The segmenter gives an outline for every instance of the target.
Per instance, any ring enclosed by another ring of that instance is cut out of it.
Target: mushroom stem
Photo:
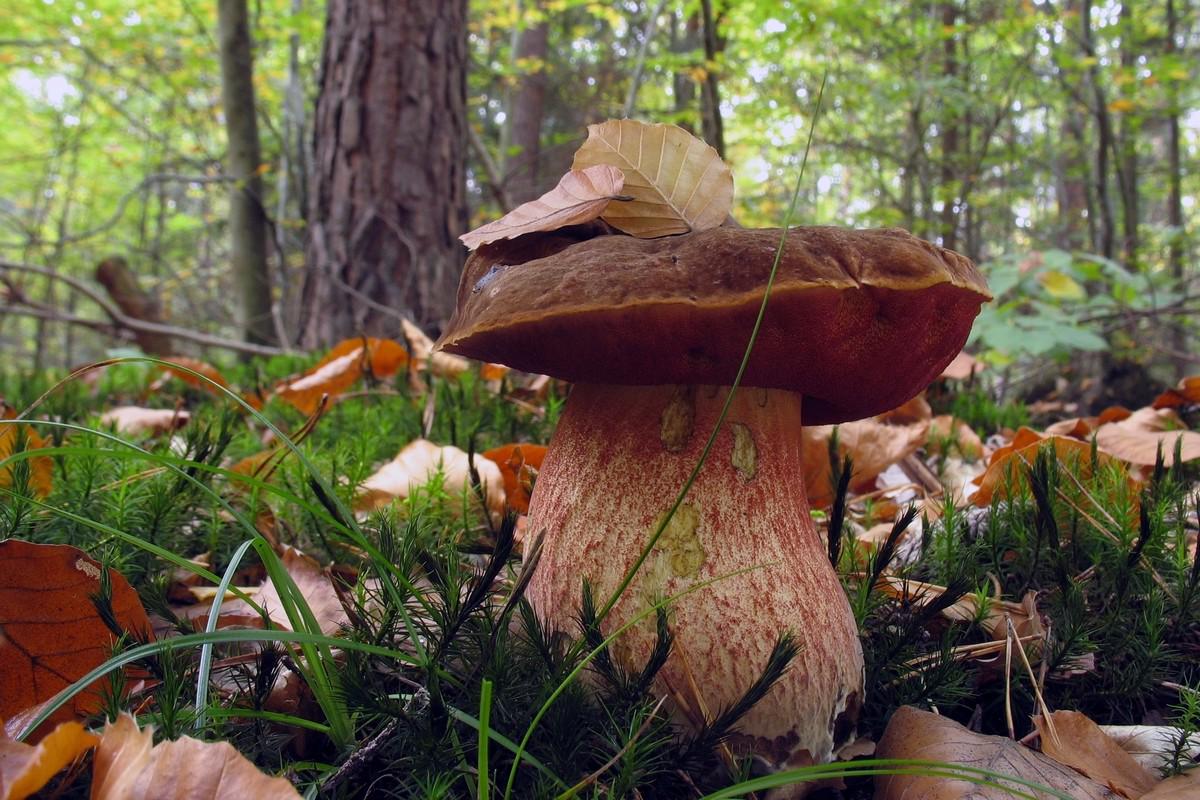
[[[852,734],[862,700],[863,658],[852,612],[812,522],[802,477],[800,395],[789,391],[746,388],[737,392],[717,441],[686,498],[603,625],[607,633],[657,601],[705,580],[720,579],[680,599],[671,608],[674,652],[659,676],[659,687],[687,705],[677,716],[694,724],[733,704],[760,674],[778,634],[790,629],[802,649],[788,672],[744,719],[732,743],[739,752],[752,752],[777,769],[827,761]],[[527,594],[538,614],[551,628],[573,631],[579,613],[582,579],[590,581],[598,605],[608,600],[638,558],[693,469],[730,390],[724,386],[624,386],[576,384],[568,401],[538,477],[530,508],[530,531],[547,532],[542,557]],[[640,670],[656,641],[652,618],[623,633],[613,648],[614,661],[628,671]]]

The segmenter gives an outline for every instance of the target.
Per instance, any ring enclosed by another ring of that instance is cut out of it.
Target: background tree
[[[332,0],[327,4],[324,46],[315,115],[308,237],[308,272],[303,300],[306,321],[301,342],[311,347],[356,334],[397,334],[399,315],[406,315],[425,327],[434,327],[449,315],[465,250],[456,238],[466,230],[465,164],[466,156],[466,0]]]

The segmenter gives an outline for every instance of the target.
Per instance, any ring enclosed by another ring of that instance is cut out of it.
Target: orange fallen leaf
[[[470,361],[466,358],[434,349],[434,341],[412,322],[403,319],[402,326],[406,340],[412,349],[414,366],[419,372],[428,369],[435,375],[445,378],[456,378],[470,368]]]
[[[220,389],[230,389],[230,385],[226,378],[212,365],[200,360],[181,356],[170,356],[168,365],[162,367],[164,378],[174,377],[192,386],[221,398],[226,398],[226,394]],[[254,409],[262,409],[262,399],[255,394],[245,393],[240,396]],[[151,386],[151,391],[163,388],[163,379]],[[198,373],[209,380],[204,380],[192,374],[188,370]]]
[[[985,769],[1048,786],[1078,800],[1112,800],[1117,796],[1106,787],[1079,774],[1069,767],[1004,737],[977,734],[948,718],[905,705],[894,713],[877,747],[876,756],[880,758],[929,760]],[[1011,800],[1012,794],[1004,789],[935,775],[906,774],[880,776],[876,782],[875,800]],[[1027,787],[1007,784],[1014,789],[1028,791]]]
[[[537,199],[524,203],[501,218],[477,228],[458,237],[469,250],[500,239],[510,239],[528,233],[553,230],[590,221],[599,218],[611,201],[620,195],[624,182],[624,175],[618,167],[600,164],[580,170],[570,170],[563,176],[555,187]]]
[[[227,742],[204,742],[187,737],[154,745],[152,727],[139,730],[133,718],[123,713],[116,721],[106,726],[95,756],[91,800],[224,800],[228,798],[253,798],[257,800],[297,800],[301,796],[285,778],[266,776]]]
[[[12,456],[17,449],[18,444],[23,441],[22,451],[38,450],[49,446],[49,442],[41,437],[32,426],[12,423],[0,423],[0,463]],[[30,465],[29,478],[29,487],[40,497],[48,496],[52,488],[52,459],[48,456],[33,456],[25,462]],[[14,462],[0,466],[0,487],[8,487],[12,485],[12,472]],[[14,419],[17,413],[0,401],[0,419]]]
[[[51,778],[86,752],[96,746],[101,738],[86,730],[78,721],[67,721],[59,724],[35,746],[10,740],[0,728],[0,800],[22,800],[41,790]]]
[[[100,591],[101,565],[76,548],[65,545],[41,545],[13,539],[0,543],[0,666],[0,686],[0,718],[9,719],[10,734],[15,736],[15,717],[45,701],[109,658],[114,637],[89,598]],[[121,627],[144,639],[152,638],[150,622],[134,590],[120,573],[109,569],[114,614]],[[88,716],[99,708],[98,689],[102,681],[98,681],[56,711],[39,730],[45,732],[56,722]]]
[[[152,409],[133,406],[121,406],[105,412],[100,418],[101,426],[111,426],[120,434],[130,436],[159,435],[183,427],[190,419],[190,413],[184,410],[168,409]]]
[[[934,454],[956,450],[967,459],[976,460],[983,456],[983,442],[971,427],[965,422],[950,415],[937,415],[931,420],[928,435],[927,449]]]
[[[532,486],[532,480],[541,467],[547,448],[541,445],[527,444],[509,444],[486,451],[482,455],[497,465],[501,470],[507,504],[520,514],[527,514]]]
[[[1200,375],[1183,378],[1176,387],[1160,394],[1153,403],[1153,408],[1175,408],[1180,406],[1200,404]]]
[[[346,391],[367,374],[377,379],[385,379],[393,376],[408,363],[408,352],[402,344],[389,339],[367,338],[346,339],[335,345],[317,365],[300,376],[278,384],[274,394],[308,416],[315,412],[323,395],[335,396]]]
[[[412,488],[426,485],[440,470],[445,491],[453,495],[469,489],[471,480],[467,453],[453,446],[441,447],[427,440],[419,439],[407,444],[393,460],[385,464],[362,483],[355,504],[356,510],[363,511],[378,508],[396,499],[407,498]],[[480,479],[484,483],[487,508],[491,514],[502,514],[505,500],[504,481],[500,466],[476,453],[474,464]]]
[[[986,470],[975,482],[979,487],[972,497],[972,501],[978,506],[987,507],[995,496],[1005,497],[1010,486],[1014,490],[1025,485],[1027,468],[1035,462],[1039,448],[1045,445],[1052,447],[1059,462],[1077,468],[1079,476],[1086,481],[1091,477],[1090,447],[1088,443],[1063,436],[1043,436],[1035,431],[1024,427],[1019,430],[1010,444],[998,449],[993,453]],[[1115,465],[1120,467],[1120,462],[1112,456],[1100,451],[1097,457],[1100,468]]]
[[[1111,788],[1127,798],[1138,798],[1148,792],[1158,783],[1157,779],[1116,742],[1105,734],[1096,723],[1082,713],[1070,711],[1055,711],[1050,716],[1050,720],[1040,715],[1033,719],[1040,736],[1042,752],[1088,777]]]

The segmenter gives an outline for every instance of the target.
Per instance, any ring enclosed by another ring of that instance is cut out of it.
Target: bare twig
[[[292,351],[225,338],[166,324],[149,322],[126,315],[107,298],[82,281],[41,267],[0,259],[0,271],[6,270],[38,275],[61,282],[98,305],[111,320],[111,325],[102,322],[65,314],[57,314],[55,320],[106,331],[114,327],[119,329],[164,335],[193,342],[200,345],[256,355],[277,355]],[[26,315],[43,318],[52,313],[48,309],[31,307]],[[21,313],[20,307],[13,307],[15,313]]]

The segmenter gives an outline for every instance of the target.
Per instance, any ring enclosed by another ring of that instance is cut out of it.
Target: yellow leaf
[[[1107,107],[1110,112],[1119,113],[1123,113],[1131,111],[1136,107],[1133,101],[1125,98],[1119,98],[1108,103]]]
[[[1061,272],[1054,270],[1047,270],[1038,275],[1038,279],[1049,294],[1056,299],[1071,300],[1083,300],[1086,296],[1086,292],[1073,278]]]
[[[613,120],[589,126],[589,137],[575,154],[573,169],[582,169],[601,164],[615,166],[625,174],[623,192],[633,198],[630,202],[614,203],[606,208],[603,218],[615,227],[638,238],[650,238],[716,228],[725,220],[732,204],[733,190],[732,173],[713,148],[678,126],[625,120]]]
[[[99,737],[89,732],[77,721],[68,721],[59,724],[35,746],[7,739],[0,726],[0,800],[22,800],[40,791],[53,776],[99,742]]]

